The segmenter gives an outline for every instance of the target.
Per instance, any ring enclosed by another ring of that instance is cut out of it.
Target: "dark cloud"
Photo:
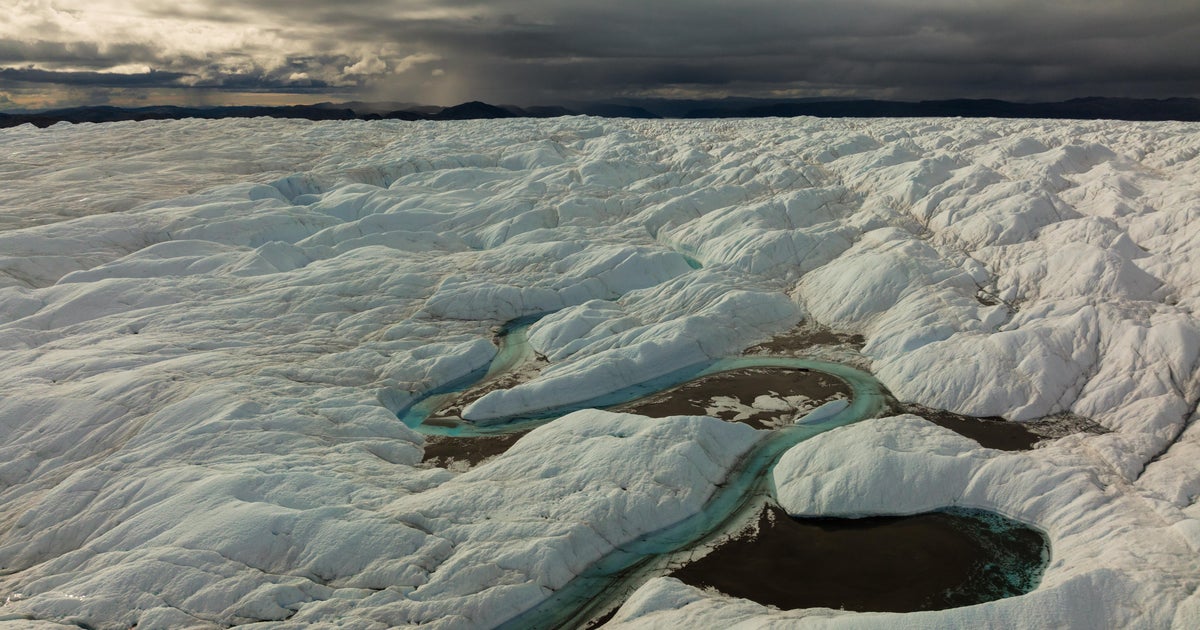
[[[421,19],[370,15],[369,6],[355,3],[334,11],[319,2],[305,8],[318,13],[320,21],[356,39],[406,42],[442,56],[447,73],[472,95],[513,100],[595,97],[677,90],[757,93],[823,91],[852,95],[912,98],[960,96],[1036,99],[1095,94],[1137,96],[1192,95],[1200,94],[1200,3],[1160,2],[1131,6],[1116,2],[1062,2],[1048,6],[1030,2],[846,2],[650,2],[571,3],[536,2],[438,3],[441,7],[478,10],[476,15]]]
[[[48,83],[81,86],[110,87],[157,87],[178,86],[180,79],[191,76],[183,73],[156,71],[152,70],[142,73],[112,73],[83,71],[75,72],[50,71],[31,68],[0,68],[0,80],[18,83]]]
[[[23,68],[32,63],[69,83],[84,83],[111,66],[141,62],[195,86],[266,91],[353,89],[364,95],[444,104],[473,98],[522,103],[646,95],[827,95],[904,98],[987,97],[1032,100],[1087,96],[1200,96],[1200,4],[1192,0],[1154,0],[1136,4],[1120,0],[1064,0],[1052,3],[1017,0],[974,2],[959,0],[699,0],[576,2],[541,0],[339,0],[202,0],[181,6],[158,2],[146,18],[162,23],[209,29],[213,36],[174,46],[169,32],[161,42],[130,39],[126,28],[90,41],[43,38],[26,40],[0,31],[0,63]]]
[[[51,84],[82,87],[143,88],[184,88],[191,89],[247,91],[312,91],[333,87],[327,82],[321,80],[284,78],[276,73],[256,72],[242,72],[234,73],[211,71],[202,79],[191,73],[150,70],[146,72],[124,73],[81,71],[53,71],[28,68],[0,68],[0,82],[10,82],[16,84]]]

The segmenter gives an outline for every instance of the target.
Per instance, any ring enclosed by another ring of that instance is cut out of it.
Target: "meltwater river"
[[[846,382],[852,392],[849,401],[834,400],[808,413],[792,424],[772,431],[763,431],[763,437],[737,462],[700,511],[681,521],[627,542],[606,554],[545,600],[503,624],[500,628],[519,629],[578,627],[612,609],[648,578],[665,573],[669,562],[692,548],[731,533],[749,521],[770,501],[774,491],[769,473],[784,452],[801,442],[832,429],[877,416],[888,407],[889,397],[884,387],[869,374],[846,365],[792,357],[753,356],[722,359],[707,364],[690,366],[598,398],[477,425],[467,422],[431,425],[423,424],[428,417],[465,390],[510,371],[532,356],[526,332],[537,317],[527,317],[510,323],[500,330],[500,349],[488,367],[430,391],[398,414],[405,424],[427,435],[470,437],[524,431],[575,410],[620,405],[691,380],[726,371],[754,368],[801,369],[825,373]],[[1021,592],[1036,588],[1045,564],[1021,578]]]

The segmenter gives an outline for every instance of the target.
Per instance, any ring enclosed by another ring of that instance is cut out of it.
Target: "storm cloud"
[[[50,71],[31,68],[5,68],[0,70],[0,80],[15,82],[34,83],[60,83],[106,87],[118,87],[153,86],[162,87],[175,85],[180,79],[190,76],[182,73],[156,71],[152,70],[142,73],[63,72]]]
[[[60,86],[146,86],[198,90],[308,92],[442,104],[472,99],[529,104],[618,97],[843,96],[907,99],[966,97],[1047,100],[1091,95],[1151,97],[1200,95],[1200,5],[1192,0],[1034,2],[1025,0],[966,1],[962,0],[752,0],[736,3],[701,0],[583,2],[439,0],[193,0],[169,4],[146,0],[18,0],[16,10],[0,17],[0,81],[0,89],[34,91]]]

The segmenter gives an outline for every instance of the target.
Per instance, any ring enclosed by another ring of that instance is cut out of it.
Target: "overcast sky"
[[[1200,96],[1200,0],[464,0],[6,0],[17,5],[0,12],[0,109],[105,103],[281,103],[352,99],[398,101],[448,105],[472,99],[527,105],[620,97],[839,96],[903,99],[986,97],[1019,100],[1056,100],[1087,95],[1145,97]]]

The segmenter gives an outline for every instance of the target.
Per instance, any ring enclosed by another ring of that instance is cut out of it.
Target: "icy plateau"
[[[1040,586],[1028,594],[963,608],[907,614],[774,609],[658,577],[637,588],[606,628],[1200,627],[1200,147],[1200,124],[947,119],[645,121],[577,118],[466,122],[198,120],[11,128],[0,135],[0,628],[386,627],[490,628],[536,605],[612,549],[695,514],[762,432],[698,415],[658,420],[597,410],[580,410],[535,429],[504,454],[464,472],[422,464],[425,438],[396,418],[418,396],[485,368],[496,353],[492,329],[517,317],[550,312],[529,329],[529,342],[547,364],[534,379],[478,398],[462,414],[480,422],[589,400],[693,364],[729,357],[802,325],[864,337],[862,349],[836,358],[871,372],[900,402],[1016,421],[1083,418],[1107,431],[1073,432],[1020,453],[992,450],[910,414],[867,420],[808,439],[785,453],[770,478],[780,505],[791,514],[831,516],[909,514],[953,505],[995,511],[1045,531],[1053,552]]]

